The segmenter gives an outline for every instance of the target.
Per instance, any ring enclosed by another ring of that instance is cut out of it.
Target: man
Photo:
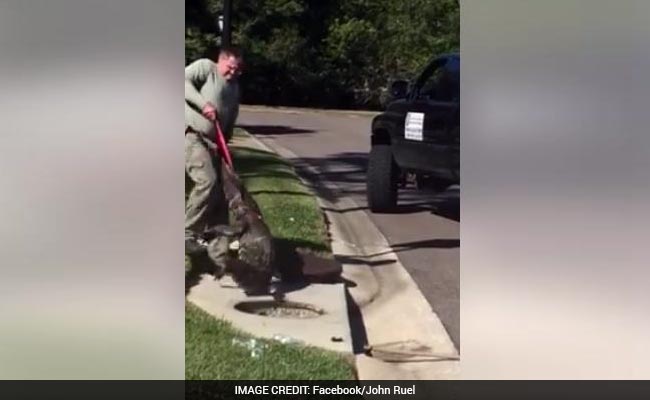
[[[185,171],[194,184],[186,202],[185,219],[185,239],[186,253],[193,254],[207,249],[210,259],[216,264],[218,275],[222,274],[225,267],[225,257],[228,250],[227,240],[214,240],[208,245],[201,241],[201,235],[208,228],[218,225],[228,225],[228,209],[224,196],[221,181],[221,160],[217,153],[217,142],[214,124],[217,120],[227,140],[231,139],[235,122],[238,115],[240,98],[238,78],[242,70],[242,57],[238,50],[231,48],[221,48],[216,63],[209,59],[200,59],[185,67]]]

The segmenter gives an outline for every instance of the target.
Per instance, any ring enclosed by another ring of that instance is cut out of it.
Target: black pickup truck
[[[440,188],[459,182],[459,148],[460,144],[459,131],[460,112],[459,103],[460,81],[460,54],[446,54],[433,58],[414,82],[394,81],[390,89],[391,101],[384,112],[376,116],[372,122],[371,149],[368,162],[367,179],[367,196],[369,208],[374,212],[389,212],[396,208],[400,182],[404,182],[408,176],[414,176],[416,181],[421,184],[426,182]]]

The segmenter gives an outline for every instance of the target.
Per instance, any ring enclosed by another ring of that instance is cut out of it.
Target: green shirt
[[[217,73],[216,63],[208,59],[200,59],[185,67],[185,118],[186,130],[189,126],[195,131],[201,133],[204,138],[214,142],[216,137],[213,124],[202,115],[201,111],[208,102],[213,104],[217,110],[217,117],[227,141],[231,138],[239,110],[240,93],[237,81],[227,81]]]

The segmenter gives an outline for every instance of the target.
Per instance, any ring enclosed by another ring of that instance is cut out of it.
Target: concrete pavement
[[[248,297],[235,285],[225,285],[209,275],[204,275],[199,283],[190,290],[187,299],[211,315],[229,321],[237,328],[250,333],[258,337],[273,339],[279,336],[302,342],[306,344],[345,354],[352,354],[352,345],[350,329],[347,316],[347,308],[343,284],[328,285],[324,284],[315,284],[287,293],[285,300],[289,302],[308,304],[324,312],[315,318],[280,318],[257,315],[240,311],[234,307],[239,303],[261,303],[274,301],[271,296],[258,296],[254,298]]]

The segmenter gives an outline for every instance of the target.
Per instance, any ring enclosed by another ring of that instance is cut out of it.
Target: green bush
[[[254,2],[233,1],[233,42],[244,50],[247,70],[242,79],[243,103],[316,107],[378,109],[380,100],[390,81],[397,78],[412,78],[432,55],[457,50],[459,45],[459,6],[457,0],[330,0],[258,0]],[[219,0],[186,0],[186,62],[206,55],[210,48],[218,43],[219,32],[216,24],[223,3]]]

